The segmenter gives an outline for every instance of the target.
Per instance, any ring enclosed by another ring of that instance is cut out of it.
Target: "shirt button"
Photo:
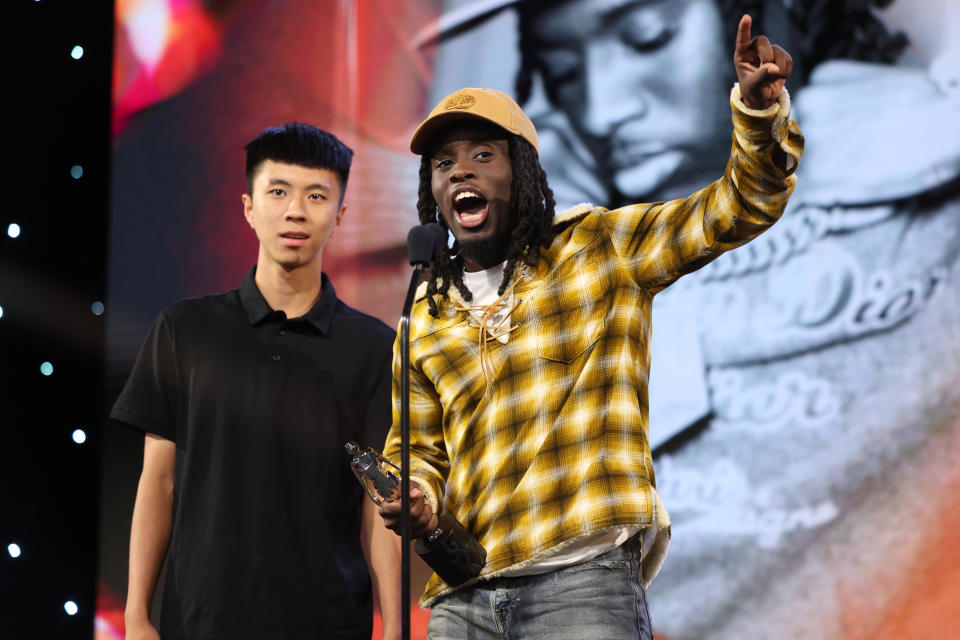
[[[285,335],[286,332],[284,328],[279,328],[278,330],[278,334],[282,336]]]
[[[276,354],[275,353],[272,357],[273,361],[275,362],[279,362],[281,358],[280,355]]]

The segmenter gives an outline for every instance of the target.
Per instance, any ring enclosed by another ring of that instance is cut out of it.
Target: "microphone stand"
[[[417,286],[425,268],[431,261],[438,243],[444,235],[442,229],[436,223],[414,226],[408,234],[407,241],[408,258],[413,268],[401,316],[400,333],[401,370],[400,376],[401,426],[401,567],[402,581],[401,596],[402,604],[401,631],[403,640],[410,640],[410,549],[411,545],[410,522],[410,480],[409,476],[410,460],[410,424],[409,407],[410,399],[409,376],[409,324]]]
[[[401,631],[403,640],[410,640],[410,551],[411,543],[410,520],[410,480],[409,476],[410,460],[410,396],[409,373],[410,317],[418,284],[426,267],[432,262],[434,254],[446,245],[446,233],[436,222],[412,227],[407,238],[408,257],[413,269],[401,315],[400,328],[400,342],[401,466],[401,577],[402,581],[401,596],[402,604]]]
[[[409,330],[410,316],[417,286],[422,275],[425,265],[415,262],[402,312],[400,324],[401,370],[400,376],[401,424],[401,529],[402,535],[401,564],[402,584],[401,595],[402,617],[401,624],[402,640],[410,640],[410,550],[411,542],[409,509],[410,511],[410,487],[409,468],[410,464],[409,385]]]

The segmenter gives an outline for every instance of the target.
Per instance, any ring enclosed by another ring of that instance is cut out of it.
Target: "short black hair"
[[[246,155],[246,178],[248,190],[252,195],[254,178],[262,163],[268,160],[314,168],[331,170],[339,175],[341,191],[340,197],[341,203],[345,191],[354,152],[331,133],[317,127],[298,122],[294,122],[266,129],[254,139],[245,145]]]

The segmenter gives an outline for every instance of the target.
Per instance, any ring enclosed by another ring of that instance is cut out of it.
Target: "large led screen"
[[[407,149],[410,133],[438,99],[462,86],[491,86],[516,96],[539,128],[542,160],[561,209],[583,202],[614,206],[677,198],[720,177],[730,148],[729,97],[735,24],[745,10],[754,16],[755,28],[790,50],[796,65],[787,86],[807,146],[787,212],[770,231],[658,294],[654,305],[650,426],[659,492],[672,518],[672,542],[663,570],[648,590],[657,635],[670,640],[705,638],[947,638],[960,592],[960,552],[952,537],[960,526],[960,155],[960,7],[948,0],[822,2],[793,0],[569,0],[564,1],[282,0],[131,0],[117,3],[113,189],[109,300],[109,387],[117,394],[153,317],[177,299],[236,287],[256,258],[256,239],[242,217],[243,145],[266,126],[299,120],[332,130],[356,151],[343,225],[323,255],[323,265],[344,300],[395,325],[409,275],[402,243],[415,220],[418,160]],[[106,434],[101,587],[118,598],[124,590],[125,544],[142,440],[118,429]]]

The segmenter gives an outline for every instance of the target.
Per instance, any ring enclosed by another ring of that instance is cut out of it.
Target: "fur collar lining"
[[[585,216],[593,210],[594,206],[589,203],[581,203],[569,209],[555,214],[552,221],[552,226],[555,227],[568,222],[576,220]]]

